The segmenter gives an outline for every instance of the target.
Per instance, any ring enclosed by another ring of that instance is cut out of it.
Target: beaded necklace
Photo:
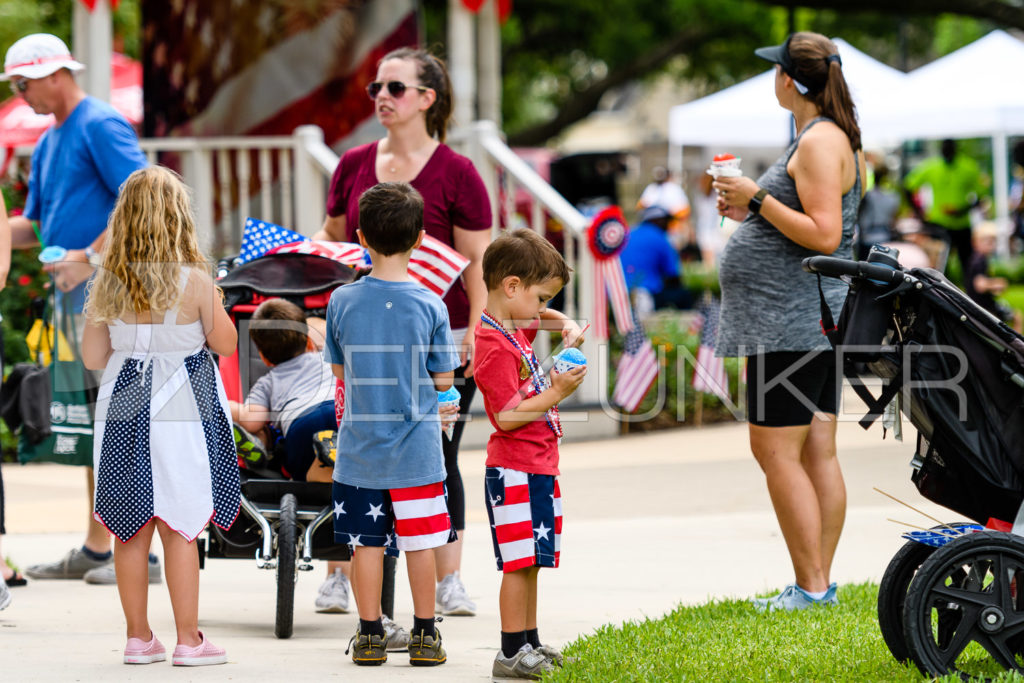
[[[532,353],[528,353],[506,329],[485,310],[481,316],[481,321],[490,325],[505,337],[519,353],[524,363],[529,366],[531,378],[531,384],[538,395],[548,387],[547,381],[540,369],[540,364]],[[562,438],[563,433],[559,417],[557,405],[553,405],[545,414],[545,420],[548,426],[558,439]]]

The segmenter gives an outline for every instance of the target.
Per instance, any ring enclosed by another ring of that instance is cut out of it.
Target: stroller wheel
[[[919,669],[927,675],[941,676],[954,671],[964,677],[992,677],[1002,670],[1024,671],[1024,559],[1024,541],[1009,533],[988,531],[965,535],[934,551],[921,565],[908,590],[904,610],[904,631],[910,655]]]
[[[281,498],[279,525],[277,531],[277,596],[275,630],[275,635],[282,639],[290,638],[293,632],[294,598],[296,578],[297,500],[294,494],[288,493]]]
[[[903,614],[908,589],[922,562],[935,551],[937,547],[915,540],[910,540],[894,555],[886,569],[879,586],[878,599],[878,616],[880,631],[887,646],[897,661],[904,662],[911,660],[904,633]],[[950,528],[961,528],[972,524],[967,521],[933,526],[932,530],[944,531]]]
[[[937,549],[916,541],[908,541],[893,557],[887,567],[879,585],[878,600],[878,620],[882,637],[895,659],[901,662],[909,661],[911,657],[904,634],[903,615],[908,588],[922,563]]]

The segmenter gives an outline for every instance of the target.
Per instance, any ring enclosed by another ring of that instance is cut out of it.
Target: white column
[[[497,6],[497,0],[487,0],[479,12],[477,24],[478,76],[479,90],[478,97],[479,107],[478,114],[480,119],[494,121],[499,130],[502,126],[501,109],[501,45]]]
[[[452,81],[454,104],[454,122],[457,127],[468,126],[476,119],[476,95],[475,40],[473,24],[474,20],[473,16],[460,0],[449,0],[448,23],[448,42],[447,47],[449,75]]]
[[[311,236],[321,228],[326,214],[326,195],[323,177],[319,172],[308,150],[309,145],[324,144],[323,130],[316,125],[305,125],[297,128],[292,135],[295,141],[294,150],[295,226],[287,226],[305,236]]]
[[[999,229],[997,252],[1002,256],[1009,256],[1009,238],[1010,225],[1008,204],[1009,186],[1009,167],[1007,149],[1007,136],[1003,131],[993,136],[992,141],[993,163],[993,189],[995,221]]]
[[[78,82],[86,93],[106,102],[110,101],[111,82],[112,18],[109,0],[97,0],[92,13],[78,0],[73,0],[73,28],[72,53],[77,60],[85,64],[86,69],[77,75]]]

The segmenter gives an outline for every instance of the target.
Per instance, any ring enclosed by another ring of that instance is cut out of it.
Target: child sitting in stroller
[[[331,482],[332,469],[318,461],[314,447],[314,438],[319,432],[337,429],[334,402],[335,381],[329,366],[324,361],[310,337],[304,312],[296,305],[284,299],[274,298],[261,303],[251,318],[250,335],[262,360],[270,369],[252,387],[244,403],[229,402],[240,451],[248,458],[251,452],[257,460],[273,449],[269,427],[276,427],[283,436],[283,470],[291,478],[298,481]]]

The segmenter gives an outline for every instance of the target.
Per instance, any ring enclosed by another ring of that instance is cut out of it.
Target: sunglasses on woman
[[[370,99],[375,99],[386,85],[389,94],[397,100],[403,96],[407,89],[412,88],[424,92],[430,89],[424,86],[408,85],[400,81],[390,81],[386,83],[379,81],[375,81],[368,84],[366,89]]]

